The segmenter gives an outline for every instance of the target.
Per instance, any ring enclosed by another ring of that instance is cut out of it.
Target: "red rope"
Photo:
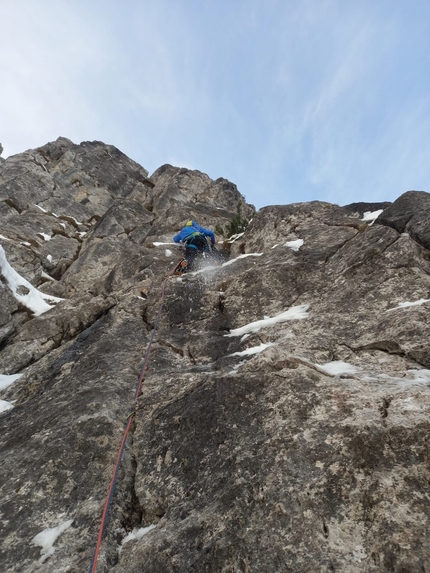
[[[113,472],[104,507],[99,530],[96,547],[88,573],[95,573],[101,545],[106,527],[111,503],[114,493],[118,474],[126,444],[127,437],[135,414],[135,408],[136,402],[141,393],[141,389],[149,358],[151,346],[156,332],[161,315],[164,303],[165,289],[168,278],[173,275],[180,265],[183,259],[181,259],[171,272],[165,278],[162,287],[160,306],[147,348],[137,385],[134,397],[134,401],[131,407],[124,432]]]

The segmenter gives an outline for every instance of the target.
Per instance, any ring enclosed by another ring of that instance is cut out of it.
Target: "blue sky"
[[[4,157],[64,136],[78,142],[97,139],[114,145],[151,172],[164,163],[198,169],[215,179],[223,176],[236,184],[247,200],[257,206],[319,200],[342,204],[353,202],[393,200],[409,189],[430,191],[430,2],[417,0],[150,0],[3,0],[0,21],[0,78],[0,140],[4,148]]]

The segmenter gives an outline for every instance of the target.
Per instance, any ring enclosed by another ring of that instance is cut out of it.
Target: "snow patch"
[[[142,528],[135,528],[128,534],[124,537],[118,550],[119,553],[121,553],[123,546],[130,541],[135,540],[140,540],[141,538],[152,530],[156,528],[156,525],[153,524],[149,526]]]
[[[265,344],[263,343],[258,346],[248,348],[243,351],[236,352],[229,355],[228,354],[229,357],[238,356],[244,356],[255,355],[260,353],[267,348],[276,345],[273,343],[267,343]]]
[[[39,205],[36,204],[34,205],[44,213],[48,213],[48,211],[44,209],[44,208]]]
[[[0,375],[0,391],[4,390],[12,384],[23,375],[21,374],[16,374],[12,375]]]
[[[64,216],[67,217],[71,219],[75,224],[77,226],[82,225],[84,224],[78,221],[73,217],[68,215]]]
[[[375,211],[371,212],[369,211],[364,213],[364,215],[362,219],[361,220],[365,222],[369,222],[369,225],[372,225],[374,222],[383,211],[383,209],[382,209]]]
[[[0,269],[15,299],[32,311],[37,316],[53,308],[47,301],[54,302],[59,302],[65,299],[48,295],[41,292],[34,287],[24,278],[15,271],[8,262],[6,256],[4,249],[0,246]],[[20,287],[25,287],[29,292],[26,294],[19,294],[18,289]]]
[[[427,302],[430,302],[430,299],[420,299],[420,300],[413,302],[404,302],[398,303],[397,307],[391,308],[385,311],[387,312],[396,310],[413,306],[416,306],[421,305]]]
[[[241,259],[252,256],[255,257],[259,257],[263,255],[263,253],[250,253],[246,254],[243,254],[222,264],[221,267],[229,266],[231,264]]]
[[[350,374],[354,374],[360,371],[362,369],[352,364],[341,361],[333,361],[323,364],[316,364],[316,366],[329,374],[333,375]]]
[[[7,238],[0,234],[0,239],[7,240],[5,241],[9,241],[11,240]]]
[[[237,374],[237,373],[241,366],[242,366],[248,362],[246,360],[242,360],[234,366],[232,370],[227,373],[228,375],[232,375]]]
[[[23,241],[21,242],[19,243],[25,246],[31,246],[31,243],[25,241]]]
[[[70,527],[73,522],[73,519],[61,523],[59,526],[52,528],[48,528],[44,530],[38,534],[32,539],[31,544],[39,546],[42,548],[40,553],[41,555],[39,562],[42,563],[50,556],[55,552],[55,548],[53,546],[59,536],[66,530]]]
[[[0,413],[11,409],[14,407],[13,404],[4,400],[0,400]]]
[[[51,236],[42,232],[38,232],[37,235],[41,237],[46,241],[50,241],[51,240]]]
[[[224,335],[229,337],[236,336],[241,336],[244,334],[251,332],[258,332],[260,329],[274,326],[275,324],[291,320],[301,320],[309,317],[307,310],[309,307],[308,303],[302,305],[294,306],[286,311],[271,318],[268,318],[250,323],[242,327],[236,329],[232,329],[229,334]]]
[[[235,234],[230,237],[225,241],[231,244],[240,238],[244,235],[244,232],[236,234]]]
[[[171,257],[172,255],[172,251],[168,249],[166,249],[165,252],[165,256],[167,257]]]
[[[304,241],[301,239],[296,239],[298,240],[288,241],[283,245],[290,248],[294,251],[299,251],[300,247],[304,244]]]
[[[47,257],[46,257],[49,262],[52,262],[53,260],[53,259],[52,255],[48,254]]]
[[[56,280],[44,271],[41,272],[41,277],[44,278],[48,279],[48,280],[56,282],[54,281]]]
[[[156,247],[160,246],[171,245],[180,246],[176,243],[168,242],[153,242],[152,245]]]

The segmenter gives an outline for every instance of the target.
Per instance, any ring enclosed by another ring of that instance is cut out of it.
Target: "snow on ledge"
[[[273,346],[275,346],[275,343],[262,343],[258,346],[248,348],[243,351],[239,351],[228,355],[228,357],[238,356],[240,357],[244,356],[255,355],[260,353],[267,348]]]
[[[243,254],[220,265],[209,265],[202,268],[196,271],[188,273],[191,276],[199,275],[200,274],[210,272],[214,270],[218,270],[222,268],[230,265],[241,259],[252,256],[257,257],[262,256],[264,253],[250,253],[246,254]]]
[[[0,391],[2,391],[7,388],[22,376],[24,374],[5,375],[1,375],[0,373]]]
[[[285,247],[289,247],[290,248],[294,251],[299,251],[300,247],[304,244],[304,241],[301,239],[296,239],[298,240],[288,241],[284,244]]]
[[[12,403],[9,402],[4,400],[0,400],[0,413],[4,412],[13,408],[14,407]]]
[[[176,243],[168,242],[152,242],[152,245],[156,247],[161,246],[168,245],[181,246]]]
[[[360,219],[364,222],[368,222],[371,226],[374,222],[383,211],[383,209],[381,209],[376,211],[371,212],[369,211],[364,213],[364,215],[362,219]]]
[[[420,299],[420,300],[413,302],[404,302],[398,303],[398,306],[393,308],[387,309],[386,312],[388,312],[413,306],[416,306],[421,305],[427,302],[430,302],[430,299]]]
[[[236,241],[244,235],[244,232],[241,232],[243,233],[234,234],[224,241],[222,242],[226,242],[231,244]]]
[[[345,374],[354,374],[360,371],[362,369],[350,363],[340,361],[333,361],[323,364],[316,364],[317,367],[329,374],[335,376]]]
[[[246,253],[248,254],[243,254],[233,259],[229,260],[221,265],[221,267],[229,266],[231,264],[241,259],[246,258],[251,256],[255,257],[259,257],[263,255],[263,253]]]
[[[120,554],[124,545],[130,541],[135,540],[139,540],[145,535],[151,531],[157,526],[153,524],[146,527],[140,528],[135,528],[128,534],[124,537],[118,549],[118,553]]]
[[[53,546],[59,536],[72,525],[73,519],[61,523],[59,526],[52,528],[48,528],[44,530],[38,534],[32,539],[31,544],[39,546],[42,548],[40,554],[42,555],[38,562],[42,563],[50,556],[55,552],[55,548]]]
[[[39,236],[45,241],[50,241],[52,237],[49,235],[41,231],[42,232],[38,232],[35,234]]]
[[[260,329],[274,326],[275,324],[291,320],[301,320],[309,317],[308,311],[309,306],[307,303],[302,305],[294,306],[284,312],[279,314],[274,317],[253,322],[236,329],[232,329],[226,336],[230,337],[235,336],[241,336],[249,332],[258,332]]]
[[[37,316],[53,308],[47,301],[54,302],[54,303],[62,301],[64,299],[48,295],[41,292],[34,287],[24,278],[15,271],[8,262],[6,256],[4,249],[0,245],[0,269],[15,299],[25,306]],[[20,294],[18,289],[23,286],[22,291],[28,291],[27,294]]]

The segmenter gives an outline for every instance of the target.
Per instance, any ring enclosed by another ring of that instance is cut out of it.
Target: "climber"
[[[211,253],[216,250],[214,246],[216,242],[215,234],[211,230],[201,227],[194,221],[188,221],[178,234],[173,237],[174,243],[182,243],[185,247],[185,255],[181,271],[192,270],[193,265],[197,257],[202,257],[207,253]],[[210,244],[208,244],[207,238],[210,238]]]

